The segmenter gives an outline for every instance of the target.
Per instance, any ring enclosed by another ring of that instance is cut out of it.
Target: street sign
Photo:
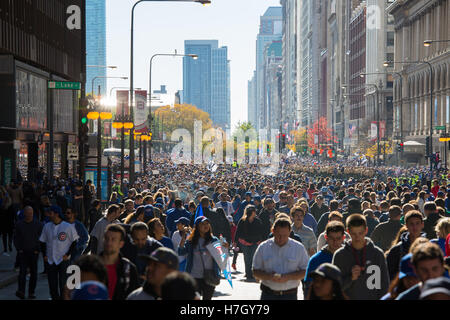
[[[435,130],[446,130],[446,126],[435,126]]]
[[[48,84],[48,89],[54,89],[73,90],[81,90],[81,84],[80,82],[76,82],[56,81],[49,81]]]
[[[78,145],[77,145],[70,143],[68,145],[68,160],[72,160],[75,161],[79,160]]]

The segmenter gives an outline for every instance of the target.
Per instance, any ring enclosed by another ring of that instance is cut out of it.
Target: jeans
[[[206,283],[203,279],[195,278],[195,279],[197,283],[197,289],[202,296],[202,300],[211,300],[215,290],[215,287],[207,284]]]
[[[284,300],[297,300],[297,294],[281,295],[274,295],[266,292],[262,292],[260,300],[269,300],[273,301]]]
[[[63,261],[58,265],[53,264],[49,264],[48,271],[48,282],[51,296],[52,300],[61,300],[67,277],[66,270],[70,263],[67,259],[67,261]]]
[[[244,255],[245,269],[245,274],[246,278],[253,278],[252,269],[252,267],[253,257],[257,248],[257,244],[250,246],[241,245],[240,247]]]
[[[29,294],[34,294],[37,282],[37,278],[38,268],[37,264],[39,253],[35,253],[33,251],[29,252],[18,253],[18,260],[20,269],[19,273],[18,286],[18,291],[25,294],[26,281],[26,277],[28,268],[30,269],[30,273],[29,290],[28,289]]]

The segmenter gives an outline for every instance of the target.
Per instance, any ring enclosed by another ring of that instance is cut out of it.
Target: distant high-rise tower
[[[278,41],[282,40],[282,22],[283,16],[282,11],[282,7],[269,7],[260,20],[260,30],[257,36],[256,47],[256,100],[252,107],[248,109],[248,121],[252,123],[255,128],[262,128],[260,124],[263,114],[262,106],[264,105],[264,69],[265,59],[264,54],[267,45],[272,43],[274,41]]]
[[[230,126],[231,119],[230,112],[230,76],[229,61],[227,57],[228,50],[227,47],[218,47],[218,40],[185,40],[185,54],[197,54],[199,59],[195,60],[189,57],[185,57],[183,63],[183,102],[189,104],[193,105],[202,110],[209,113],[214,125],[226,128]]]
[[[89,66],[106,66],[106,11],[105,0],[86,0],[86,64]],[[92,88],[92,80],[96,77],[106,77],[108,71],[103,67],[87,67],[86,72],[86,92],[91,94]],[[94,93],[98,95],[98,87],[100,84],[102,97],[107,91],[107,83],[106,78],[96,78],[94,84]]]

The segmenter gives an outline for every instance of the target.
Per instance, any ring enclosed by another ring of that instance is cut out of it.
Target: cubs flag
[[[228,255],[228,250],[225,248],[223,248],[220,240],[218,240],[207,245],[206,247],[209,252],[213,258],[216,262],[223,273],[224,277],[227,279],[230,284],[230,285],[233,289],[231,273],[231,268]]]
[[[200,203],[197,207],[194,220],[195,223],[195,220],[199,217],[204,216],[203,211],[201,204]]]

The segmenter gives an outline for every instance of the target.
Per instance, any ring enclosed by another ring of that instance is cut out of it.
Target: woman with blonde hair
[[[450,234],[450,218],[446,217],[447,218],[442,218],[440,219],[435,227],[436,235],[437,233],[437,238],[431,240],[432,243],[436,243],[440,247],[444,254],[445,256],[445,244],[447,236]]]

